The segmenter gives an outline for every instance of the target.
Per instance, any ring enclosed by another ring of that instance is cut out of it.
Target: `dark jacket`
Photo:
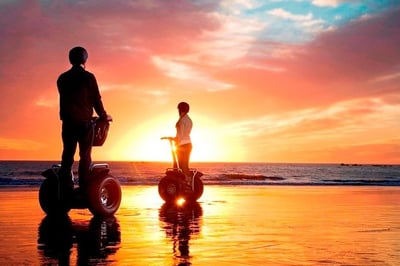
[[[60,75],[57,81],[57,85],[60,97],[60,119],[64,121],[78,122],[81,121],[87,121],[91,119],[93,115],[93,108],[100,117],[104,118],[108,117],[103,105],[95,76],[80,66],[72,66],[72,68]]]

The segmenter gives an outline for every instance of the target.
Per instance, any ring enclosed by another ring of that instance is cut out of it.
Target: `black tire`
[[[70,196],[72,195],[65,193],[61,195],[64,197],[60,197],[61,192],[58,183],[57,179],[45,179],[41,185],[39,191],[39,202],[42,209],[46,214],[68,213],[71,208],[70,203]]]
[[[166,176],[161,179],[158,185],[158,191],[161,198],[166,202],[170,202],[176,200],[180,192],[179,190],[180,186],[179,187],[179,182],[170,177]]]
[[[112,216],[118,209],[120,205],[121,199],[121,189],[120,184],[117,179],[108,174],[103,177],[98,177],[93,180],[88,186],[88,207],[92,214],[105,217]]]
[[[190,200],[195,201],[199,199],[202,195],[204,190],[204,186],[202,181],[199,177],[195,176],[194,179],[194,190],[193,194],[189,197]]]

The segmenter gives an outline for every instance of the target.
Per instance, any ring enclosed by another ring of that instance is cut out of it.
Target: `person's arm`
[[[96,112],[101,119],[107,120],[108,118],[107,112],[106,111],[104,107],[102,102],[101,97],[96,79],[94,75],[92,75],[92,77],[91,82],[92,82],[91,86],[93,89],[93,106]]]

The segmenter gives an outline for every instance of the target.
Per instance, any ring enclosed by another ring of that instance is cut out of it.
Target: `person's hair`
[[[183,112],[188,113],[190,108],[189,104],[185,102],[180,102],[177,107],[179,111],[179,112]]]
[[[85,48],[79,46],[72,48],[69,52],[69,60],[72,65],[78,65],[85,64],[87,60],[88,56],[88,54]]]

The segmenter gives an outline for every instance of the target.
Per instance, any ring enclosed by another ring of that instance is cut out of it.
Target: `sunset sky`
[[[175,135],[175,124],[178,118],[177,103],[186,100],[191,106],[190,115],[194,124],[192,134],[193,146],[192,161],[344,163],[367,163],[400,164],[400,1],[396,0],[195,0],[91,0],[87,1],[69,0],[1,0],[0,5],[0,160],[59,160],[62,149],[56,80],[61,73],[69,69],[68,50],[77,45],[85,47],[90,54],[85,68],[96,75],[106,110],[114,118],[106,144],[93,150],[93,160],[115,160],[148,161],[170,160],[168,144],[159,137]]]

